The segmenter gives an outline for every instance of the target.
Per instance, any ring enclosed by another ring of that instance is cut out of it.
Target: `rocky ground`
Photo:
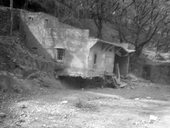
[[[22,94],[18,94],[10,93],[12,94],[1,93],[0,124],[1,128],[168,128],[170,125],[170,102],[169,104],[170,96],[170,86],[162,85],[158,85],[151,83],[147,81],[139,81],[139,80],[132,83],[124,88],[118,89],[107,88],[85,89],[59,89],[47,87],[42,87],[29,93]]]

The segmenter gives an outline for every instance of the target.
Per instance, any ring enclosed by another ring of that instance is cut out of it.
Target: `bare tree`
[[[64,6],[69,10],[70,10],[72,16],[74,16],[76,18],[86,18],[93,19],[96,26],[98,30],[97,32],[97,36],[98,38],[102,38],[102,33],[103,23],[107,21],[106,19],[110,17],[114,11],[118,9],[119,7],[119,2],[116,0],[83,0],[64,0],[56,0],[57,3],[60,3],[60,5]]]
[[[10,6],[11,18],[10,22],[11,21],[10,31],[10,35],[12,35],[13,31],[13,0],[10,0]]]
[[[121,39],[126,42],[130,43],[134,45],[136,50],[136,55],[140,55],[144,46],[149,43],[160,29],[162,27],[160,27],[163,21],[166,20],[167,16],[168,16],[167,13],[166,9],[161,6],[161,2],[158,0],[132,0],[129,7],[123,8],[121,12],[118,16],[116,24],[115,24],[118,29]]]
[[[88,15],[87,19],[88,18],[93,19],[96,26],[98,30],[97,32],[97,36],[98,38],[102,38],[102,33],[103,23],[107,21],[107,19],[109,19],[115,11],[119,9],[119,7],[120,3],[116,0],[82,0],[81,4],[83,11],[85,11]]]
[[[159,53],[161,51],[166,51],[166,52],[170,50],[170,19],[167,19],[163,24],[162,22],[161,28],[156,34],[153,39],[153,44],[150,46],[154,46],[156,49],[156,53]]]
[[[162,0],[118,0],[120,1],[114,0],[49,0],[51,1],[55,1],[55,9],[57,6],[57,12],[64,17],[68,18],[69,17],[74,17],[75,19],[80,18],[86,18],[93,19],[96,26],[98,30],[97,32],[97,36],[98,38],[102,38],[102,33],[103,23],[106,22],[110,22],[118,32],[118,37],[120,41],[121,42],[125,42],[130,43],[134,45],[136,50],[136,55],[140,55],[141,52],[144,46],[153,40],[153,38],[158,32],[161,28],[162,21],[166,20],[166,19],[168,15],[166,9],[162,4]],[[40,0],[31,0],[34,1],[44,2],[45,1]]]

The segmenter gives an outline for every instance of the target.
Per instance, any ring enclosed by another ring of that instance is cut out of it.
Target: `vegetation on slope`
[[[97,34],[96,34],[98,38],[102,38],[102,33],[103,25],[107,22],[111,23],[115,31],[117,31],[118,35],[113,35],[112,34],[113,38],[118,38],[120,42],[126,42],[130,43],[134,45],[136,50],[136,54],[139,56],[143,48],[146,45],[154,42],[156,47],[158,47],[163,44],[165,47],[169,42],[168,38],[169,36],[169,18],[168,16],[169,12],[168,1],[162,0],[130,0],[126,1],[122,0],[119,1],[115,0],[104,0],[106,1],[100,0],[50,0],[46,1],[38,0],[24,0],[20,3],[19,0],[14,0],[14,7],[22,8],[33,11],[42,11],[53,15],[60,18],[63,22],[69,19],[73,19],[73,21],[77,22],[77,19],[89,19],[93,20],[97,29]],[[0,0],[0,4],[8,6],[9,4],[9,0]],[[160,37],[158,38],[155,37]]]

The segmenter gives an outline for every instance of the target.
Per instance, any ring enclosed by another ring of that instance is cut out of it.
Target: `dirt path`
[[[0,124],[3,128],[7,127],[12,128],[70,128],[168,128],[170,125],[170,103],[167,101],[151,99],[141,98],[137,98],[129,99],[124,97],[122,92],[122,96],[114,93],[115,90],[111,89],[93,89],[84,91],[78,90],[48,90],[45,94],[14,102],[9,105],[10,116]],[[127,92],[127,89],[123,90]],[[131,95],[135,94],[128,94]]]

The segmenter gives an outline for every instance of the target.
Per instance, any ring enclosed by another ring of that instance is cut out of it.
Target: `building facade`
[[[120,44],[97,39],[95,38],[89,37],[89,30],[76,28],[63,23],[59,22],[57,18],[43,13],[32,13],[23,11],[25,12],[21,12],[21,23],[20,27],[22,32],[25,33],[25,38],[26,46],[33,52],[49,60],[52,60],[65,66],[62,71],[58,71],[58,75],[70,76],[93,77],[99,77],[105,75],[105,74],[112,75],[115,73],[115,64],[119,64],[121,74],[125,76],[128,72],[129,54],[135,50],[129,50],[127,44]]]

